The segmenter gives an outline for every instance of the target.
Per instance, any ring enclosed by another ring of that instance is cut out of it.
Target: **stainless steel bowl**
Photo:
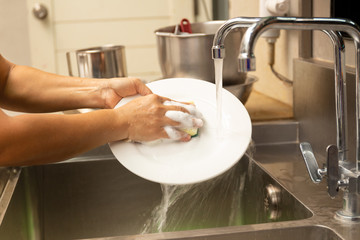
[[[258,80],[256,77],[247,75],[249,76],[246,78],[244,83],[227,85],[225,84],[224,83],[224,88],[231,92],[234,95],[244,104],[246,103],[249,97],[253,87],[253,84]]]
[[[164,78],[176,78],[180,77],[200,79],[215,83],[214,70],[214,64],[211,54],[211,50],[214,36],[217,30],[225,21],[209,21],[211,22],[195,23],[191,25],[193,34],[175,34],[175,25],[162,28],[155,31],[157,38],[157,44],[160,66]],[[239,84],[244,83],[246,79],[246,74],[238,72],[237,67],[239,48],[241,40],[246,28],[237,28],[229,33],[225,40],[226,56],[224,59],[223,73],[224,85]]]
[[[91,78],[102,78],[127,77],[127,71],[125,53],[125,47],[120,45],[105,45],[103,46],[95,47],[84,49],[77,50],[74,52],[67,52],[66,54],[69,72],[69,75],[74,76],[86,77]],[[77,63],[78,74],[72,72],[76,69],[72,65],[73,63]],[[75,61],[70,59],[75,58]]]

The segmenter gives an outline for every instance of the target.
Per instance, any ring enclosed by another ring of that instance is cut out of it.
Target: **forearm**
[[[3,118],[1,123],[4,127],[0,129],[0,165],[5,166],[28,165],[40,164],[61,161],[72,157],[106,143],[127,138],[127,121],[121,115],[113,110],[100,110],[91,113],[70,115],[54,114],[28,114],[15,117],[11,117]]]
[[[3,108],[20,111],[31,112],[48,112],[82,108],[104,108],[104,102],[102,94],[102,89],[106,83],[104,79],[90,79],[69,77],[48,73],[26,66],[18,66],[14,65],[9,72],[8,77],[1,96],[0,103]]]

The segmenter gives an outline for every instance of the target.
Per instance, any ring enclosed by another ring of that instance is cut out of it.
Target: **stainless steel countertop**
[[[7,209],[12,197],[15,188],[19,177],[21,172],[21,168],[9,167],[1,167],[0,170],[0,226],[2,222]]]

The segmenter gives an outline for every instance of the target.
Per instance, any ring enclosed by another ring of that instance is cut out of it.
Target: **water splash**
[[[191,189],[192,185],[183,185],[185,186],[172,185],[160,184],[162,192],[162,199],[160,203],[152,212],[151,216],[144,225],[142,232],[142,234],[154,232],[162,232],[166,225],[167,218],[167,214],[170,207],[174,205],[183,195]]]
[[[213,179],[201,183],[189,185],[161,185],[162,197],[160,204],[153,210],[151,216],[146,222],[142,230],[142,234],[169,231],[174,231],[216,227],[238,225],[242,224],[241,214],[242,199],[248,172],[251,172],[253,164],[252,158],[254,149],[254,145],[251,143],[244,157],[248,157],[248,165],[243,166],[241,161],[225,173]],[[216,135],[219,139],[224,133],[222,126],[222,95],[223,81],[222,77],[223,63],[223,59],[214,59],[216,91],[217,123],[217,130]]]
[[[248,178],[248,173],[252,168],[253,163],[250,159],[253,151],[250,147],[244,157],[249,159],[242,159],[232,168],[222,175],[210,180],[201,183],[188,185],[161,185],[161,189],[163,194],[160,204],[154,208],[150,217],[143,226],[142,234],[158,232],[179,231],[184,230],[239,225],[243,222],[241,211],[243,195],[245,184]]]

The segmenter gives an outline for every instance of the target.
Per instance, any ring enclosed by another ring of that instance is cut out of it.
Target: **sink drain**
[[[281,199],[281,192],[280,188],[275,186],[271,184],[268,184],[265,188],[265,194],[264,205],[267,212],[268,210],[268,215],[269,219],[274,220],[279,219],[281,215],[280,207]]]

